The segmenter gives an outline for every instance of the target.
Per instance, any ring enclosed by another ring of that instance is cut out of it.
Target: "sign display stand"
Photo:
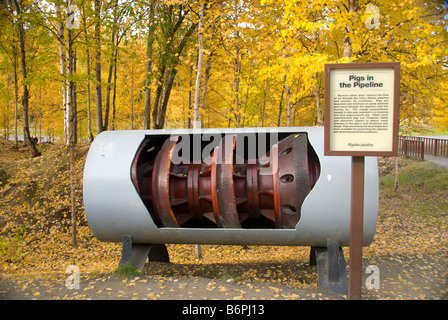
[[[352,156],[351,181],[350,236],[349,267],[349,300],[361,300],[363,227],[364,197],[364,156],[396,156],[398,152],[398,131],[400,87],[400,62],[385,62],[383,63],[363,63],[325,64],[325,130],[324,155],[329,156]]]
[[[364,188],[364,156],[352,156],[351,181],[350,233],[349,244],[350,242],[349,259],[349,294],[348,298],[352,300],[357,300],[361,299],[362,273],[362,251],[363,229],[363,224]]]

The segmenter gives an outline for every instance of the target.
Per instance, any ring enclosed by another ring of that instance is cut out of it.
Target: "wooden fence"
[[[422,137],[410,136],[399,136],[399,154],[405,156],[420,159],[424,159],[424,154],[436,156],[444,156],[448,157],[448,139],[442,139]]]
[[[440,156],[447,156],[448,158],[448,139],[429,138],[425,137],[405,136],[401,136],[399,137],[408,140],[419,141],[423,141],[424,143],[424,153],[429,155]]]
[[[424,142],[418,140],[408,139],[405,137],[400,136],[399,139],[399,154],[403,156],[424,160]]]

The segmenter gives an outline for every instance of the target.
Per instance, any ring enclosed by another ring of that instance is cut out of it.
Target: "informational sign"
[[[325,70],[325,155],[366,156],[397,156],[398,146],[399,91],[400,87],[400,64],[396,62],[386,63],[360,63],[338,64],[327,64]]]
[[[325,126],[324,155],[329,156],[352,156],[351,179],[350,230],[349,282],[348,295],[350,300],[361,300],[363,221],[364,199],[364,156],[396,156],[398,152],[398,134],[400,75],[400,65],[397,61],[388,63],[370,63],[326,64],[325,69]]]

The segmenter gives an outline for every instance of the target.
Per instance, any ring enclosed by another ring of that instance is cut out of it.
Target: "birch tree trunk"
[[[149,28],[147,42],[147,46],[146,59],[147,57],[146,66],[145,93],[144,116],[144,129],[150,129],[151,119],[151,77],[153,58],[153,52],[154,34],[156,27],[154,19],[154,12],[155,0],[151,2],[150,6],[149,21]]]
[[[198,39],[199,47],[198,51],[197,70],[195,86],[194,102],[193,113],[193,129],[198,128],[199,115],[199,101],[201,81],[202,74],[203,54],[203,26],[204,6],[204,2],[201,2],[199,14],[198,35]]]
[[[201,81],[202,72],[203,56],[203,28],[204,6],[204,2],[202,1],[200,6],[198,28],[198,39],[199,47],[198,51],[197,70],[195,86],[194,102],[193,113],[193,129],[200,129],[201,125],[199,121],[199,101]],[[196,259],[202,259],[202,249],[200,245],[195,245],[195,255]]]
[[[62,79],[61,78],[62,90],[63,116],[64,118],[64,129],[63,136],[65,145],[68,145],[68,127],[67,92],[66,69],[66,56],[64,48],[64,27],[62,13],[60,4],[56,4],[55,7],[58,21],[57,26],[57,33],[59,45],[60,72]]]

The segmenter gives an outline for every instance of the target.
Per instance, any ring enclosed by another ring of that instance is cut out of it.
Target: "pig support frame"
[[[318,280],[319,289],[324,290],[329,290],[341,294],[348,294],[348,281],[345,258],[341,247],[336,239],[328,238],[326,247],[311,247],[310,254],[310,266],[317,266]],[[119,264],[119,268],[128,265],[138,270],[143,271],[146,261],[151,262],[170,262],[169,255],[165,244],[144,244],[132,243],[132,235],[123,235],[122,240],[122,255]]]

